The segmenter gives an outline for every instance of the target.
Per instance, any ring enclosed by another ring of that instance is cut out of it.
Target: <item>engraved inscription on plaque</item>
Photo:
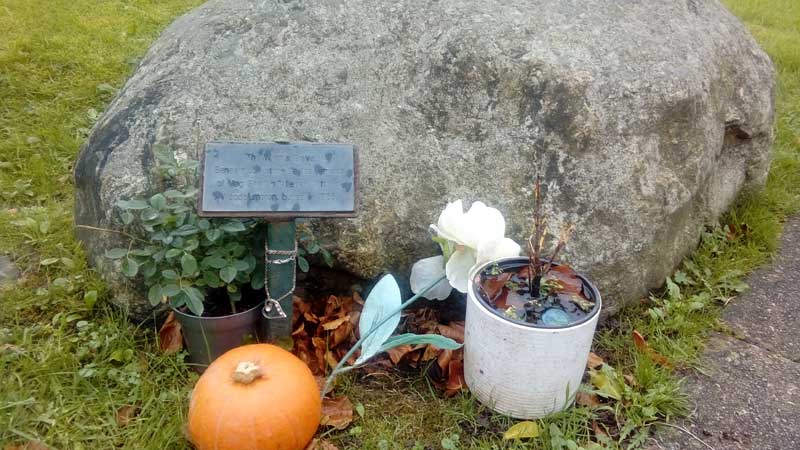
[[[229,216],[233,215],[259,217],[279,216],[288,217],[340,216],[355,216],[357,177],[356,168],[357,164],[354,146],[345,144],[208,142],[204,150],[201,183],[200,214],[206,216]]]

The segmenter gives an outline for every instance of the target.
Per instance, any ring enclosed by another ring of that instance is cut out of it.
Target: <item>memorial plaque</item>
[[[199,212],[200,216],[223,217],[253,217],[276,218],[309,217],[354,217],[356,213],[357,169],[357,156],[355,146],[345,144],[290,143],[208,142],[202,158],[200,204]]]

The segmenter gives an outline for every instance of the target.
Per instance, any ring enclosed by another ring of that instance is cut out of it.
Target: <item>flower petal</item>
[[[456,250],[447,262],[445,270],[450,285],[462,293],[466,293],[469,280],[469,272],[476,262],[476,256],[474,251],[465,247]]]
[[[491,261],[506,257],[519,256],[522,248],[514,241],[508,238],[503,238],[498,240],[486,241],[481,242],[478,248],[477,255],[477,262],[482,263]]]
[[[464,215],[462,201],[457,199],[455,202],[449,202],[440,215],[436,225],[431,225],[431,227],[439,236],[451,241],[455,241],[462,244],[459,240],[458,233],[464,221]]]
[[[444,260],[442,255],[426,258],[417,261],[412,267],[410,278],[410,286],[413,293],[418,293],[436,280],[444,276],[445,274]],[[449,297],[452,288],[445,278],[422,296],[431,300],[443,300]]]
[[[494,208],[488,207],[480,201],[476,201],[471,206],[469,210],[463,217],[460,228],[457,235],[460,239],[462,244],[477,250],[482,242],[499,240],[503,238],[505,234],[505,221],[500,211]]]

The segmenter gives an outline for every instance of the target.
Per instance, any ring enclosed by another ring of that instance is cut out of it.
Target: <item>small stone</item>
[[[542,319],[543,324],[551,326],[564,326],[569,325],[570,321],[569,315],[564,311],[560,309],[556,308],[550,308],[543,314]]]
[[[19,270],[11,259],[11,258],[3,254],[0,258],[0,285],[16,282],[15,281],[19,278],[20,274]]]

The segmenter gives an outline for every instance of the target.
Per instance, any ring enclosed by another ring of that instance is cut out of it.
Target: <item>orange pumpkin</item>
[[[191,396],[188,421],[188,432],[191,442],[200,450],[302,450],[310,442],[318,427],[321,415],[321,403],[318,386],[309,368],[298,358],[279,347],[267,344],[257,344],[239,347],[227,352],[212,363],[198,381]]]

